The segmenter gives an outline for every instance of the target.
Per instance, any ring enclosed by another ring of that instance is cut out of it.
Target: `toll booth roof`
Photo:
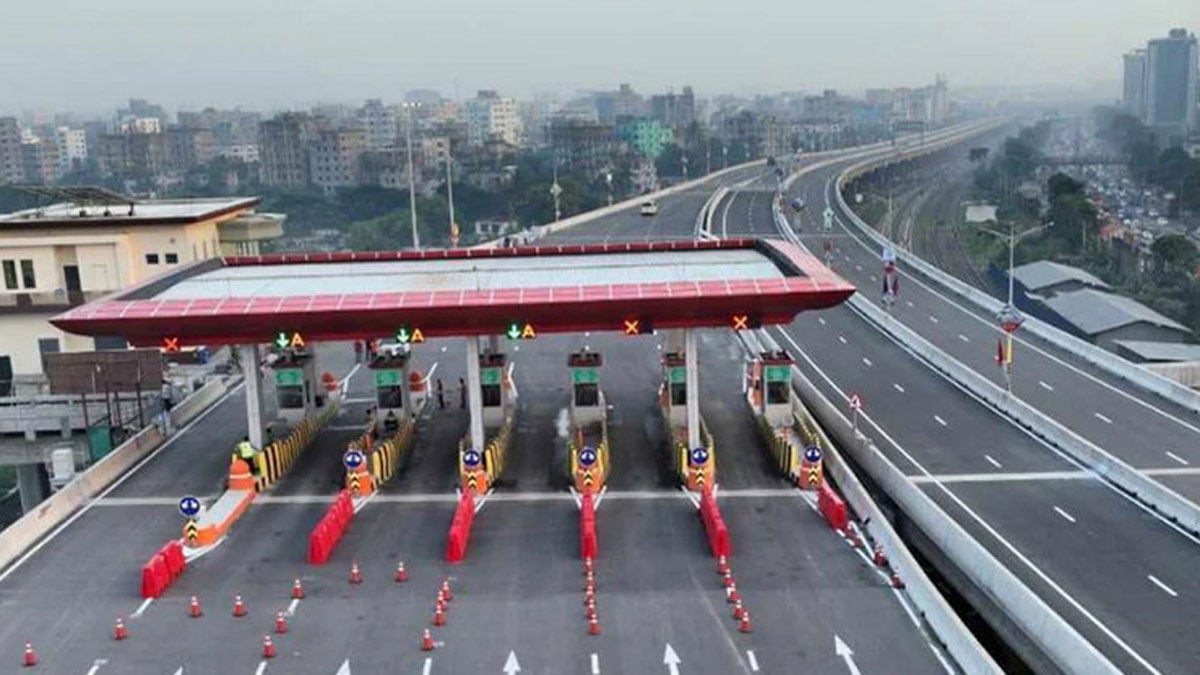
[[[60,329],[84,335],[119,335],[139,346],[268,343],[280,332],[298,332],[308,341],[376,337],[395,333],[402,326],[429,336],[500,334],[514,322],[531,325],[536,332],[622,331],[630,319],[646,327],[671,328],[790,322],[800,310],[835,306],[856,290],[799,246],[779,240],[736,239],[719,241],[630,243],[540,247],[351,253],[287,254],[206,260],[186,265],[132,288],[73,309],[51,320]]]

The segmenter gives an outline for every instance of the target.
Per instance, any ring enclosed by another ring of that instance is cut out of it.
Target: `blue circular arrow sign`
[[[807,446],[804,451],[804,459],[810,463],[814,464],[821,461],[823,456],[822,451],[817,446]]]
[[[480,453],[473,449],[467,449],[463,454],[463,461],[465,465],[472,468],[477,466],[482,462],[482,457]]]
[[[196,497],[188,495],[181,498],[178,503],[178,509],[182,516],[189,518],[193,517],[198,514],[201,508],[201,503]]]
[[[365,461],[365,456],[361,451],[355,450],[347,450],[343,457],[343,463],[347,469],[353,471],[360,467]]]
[[[696,447],[690,453],[690,459],[693,465],[703,465],[709,460],[709,454],[706,448],[702,447]]]
[[[579,463],[586,467],[592,466],[597,460],[597,453],[591,446],[583,446],[578,452]]]

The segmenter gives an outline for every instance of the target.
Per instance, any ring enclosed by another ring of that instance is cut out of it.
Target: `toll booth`
[[[687,394],[686,362],[684,354],[676,352],[668,352],[663,357],[663,403],[668,412],[668,420],[672,428],[685,427],[687,422]]]
[[[607,407],[600,383],[599,370],[603,363],[603,356],[599,353],[586,350],[570,354],[567,364],[571,372],[572,392],[570,411],[571,430],[568,445],[569,469],[574,487],[581,493],[598,493],[605,484],[609,467],[609,448],[606,413]]]
[[[759,357],[747,364],[745,390],[750,404],[756,415],[761,416],[771,428],[787,427],[792,425],[791,376],[793,360],[787,352],[781,351],[762,352]]]
[[[603,363],[603,359],[600,353],[587,351],[569,354],[568,361],[572,379],[571,417],[573,424],[580,427],[601,422],[605,419],[605,401],[600,385],[599,370]]]
[[[269,368],[273,371],[278,414],[289,426],[293,426],[310,415],[323,404],[325,391],[318,389],[315,371],[315,359],[311,353],[287,350],[282,352]],[[319,395],[322,400],[318,401]]]
[[[390,411],[399,417],[415,415],[416,410],[413,404],[410,387],[410,353],[383,353],[376,356],[368,365],[373,377],[376,394],[377,416],[381,421]]]
[[[482,419],[485,430],[494,430],[502,427],[509,415],[512,407],[511,383],[506,354],[490,352],[479,355],[481,398],[482,396]]]

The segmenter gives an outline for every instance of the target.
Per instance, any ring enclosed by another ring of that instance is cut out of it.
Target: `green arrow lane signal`
[[[521,334],[521,327],[519,323],[512,323],[508,328],[506,334],[509,339],[515,340],[520,338]]]
[[[286,332],[279,332],[275,340],[275,345],[280,349],[284,349],[288,347],[291,342]]]
[[[407,327],[401,327],[396,334],[397,341],[402,344],[406,344],[410,342],[411,338],[411,334]]]

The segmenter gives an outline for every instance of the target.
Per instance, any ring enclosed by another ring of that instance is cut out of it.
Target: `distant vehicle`
[[[659,208],[657,203],[652,200],[647,200],[642,203],[640,209],[640,214],[643,216],[655,216],[658,212]]]
[[[378,344],[378,353],[386,355],[395,356],[408,353],[410,348],[408,344],[399,342],[395,337],[388,337],[380,340]]]
[[[794,211],[802,211],[805,207],[805,203],[803,199],[798,197],[793,199],[790,205]]]

